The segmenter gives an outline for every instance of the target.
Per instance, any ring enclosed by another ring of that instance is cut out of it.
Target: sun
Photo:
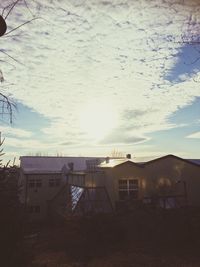
[[[80,128],[82,132],[86,133],[88,137],[93,139],[97,141],[102,139],[108,134],[116,127],[117,119],[116,114],[110,104],[103,103],[97,102],[99,103],[90,103],[81,109],[80,114]]]

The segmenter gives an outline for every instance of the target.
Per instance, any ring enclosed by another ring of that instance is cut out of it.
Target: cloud
[[[187,138],[191,138],[200,139],[200,132],[196,132],[194,133],[193,133],[187,136]]]
[[[121,129],[115,129],[112,133],[107,136],[102,140],[98,143],[105,145],[105,144],[109,144],[122,145],[120,144],[126,145],[142,143],[148,140],[149,140],[149,138],[140,136],[136,136],[128,134],[120,128]]]
[[[118,114],[118,118],[115,133],[111,132],[101,138],[101,143],[108,144],[116,143],[131,144],[148,140],[148,135],[153,132],[175,128],[177,124],[170,123],[170,119],[176,111],[192,104],[195,99],[199,94],[199,85],[193,82],[192,77],[182,76],[179,83],[170,82],[165,77],[178,60],[178,53],[182,46],[180,39],[182,34],[188,35],[188,25],[191,21],[190,17],[191,13],[198,24],[200,20],[199,13],[199,7],[194,0],[193,4],[188,0],[183,3],[171,0],[167,1],[132,1],[128,0],[124,1],[116,0],[114,4],[110,1],[61,1],[44,1],[39,9],[34,0],[30,2],[30,9],[47,20],[37,20],[18,31],[19,35],[12,38],[12,42],[8,42],[6,38],[2,39],[2,46],[25,65],[18,65],[15,71],[7,64],[3,65],[5,76],[5,86],[9,86],[14,98],[30,107],[50,120],[50,126],[40,129],[46,136],[46,143],[51,145],[44,145],[41,140],[26,140],[24,144],[12,139],[10,141],[13,146],[32,147],[41,147],[52,149],[61,144],[71,145],[76,144],[89,144],[88,136],[80,130],[79,119],[87,103],[108,102],[114,113]],[[29,18],[30,14],[24,5],[20,5],[9,17],[9,27],[13,27]],[[16,132],[16,137],[31,137],[31,133]]]
[[[33,139],[20,139],[9,137],[7,137],[5,147],[8,148],[16,148],[20,150],[25,149],[23,150],[27,150],[31,152],[32,150],[37,151],[42,151],[47,149],[51,149],[55,147],[58,144],[52,144],[47,142],[43,142],[39,140]]]
[[[3,136],[7,137],[8,136],[12,136],[22,138],[28,138],[32,136],[33,134],[32,132],[22,129],[17,128],[10,126],[0,126],[0,132],[1,132]]]

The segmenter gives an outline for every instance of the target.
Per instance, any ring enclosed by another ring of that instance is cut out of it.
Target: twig
[[[18,63],[22,65],[25,65],[13,57],[9,55],[9,54],[2,50],[0,50],[0,52],[1,52],[6,55],[10,58],[12,59]]]
[[[37,17],[32,19],[28,21],[27,21],[13,29],[3,35],[5,36],[16,30],[29,23],[33,21],[39,19],[43,19],[41,17]]]
[[[16,0],[13,4],[12,6],[5,17],[5,21],[13,9],[20,0]]]

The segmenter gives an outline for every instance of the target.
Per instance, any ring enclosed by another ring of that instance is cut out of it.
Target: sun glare
[[[89,104],[82,109],[80,116],[80,129],[85,133],[91,138],[95,140],[99,140],[103,139],[106,135],[110,133],[112,129],[116,126],[116,121],[117,121],[116,117],[116,113],[109,104],[93,103],[94,104]]]

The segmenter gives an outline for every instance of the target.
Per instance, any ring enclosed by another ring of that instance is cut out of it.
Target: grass
[[[131,214],[111,215],[98,215],[88,218],[74,218],[58,223],[51,224],[47,223],[39,226],[35,231],[40,233],[34,243],[24,244],[18,249],[18,266],[15,259],[15,266],[30,267],[131,267],[200,267],[200,210],[161,211],[140,209],[135,211]]]

